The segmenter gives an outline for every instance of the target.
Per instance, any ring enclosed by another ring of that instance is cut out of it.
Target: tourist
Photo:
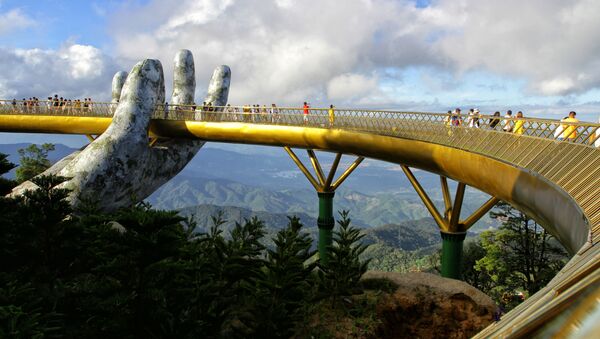
[[[164,119],[168,119],[169,107],[169,106],[168,102],[165,102],[164,105]]]
[[[489,126],[491,129],[495,129],[496,125],[500,122],[500,113],[501,112],[497,111],[493,114],[493,118],[490,118],[489,121]]]
[[[566,119],[561,120],[565,123],[563,129],[563,140],[566,140],[572,142],[577,138],[577,127],[578,127],[575,123],[579,123],[579,120],[575,118],[576,114],[576,112],[575,111],[571,111]]]
[[[461,112],[460,108],[456,108],[453,113],[452,118],[452,126],[458,126],[462,125],[462,121]]]
[[[554,134],[555,139],[559,140],[560,141],[564,140],[563,135],[565,125],[564,123],[567,118],[568,120],[568,116],[566,116],[562,118],[555,131]]]
[[[466,123],[468,127],[473,127],[474,121],[474,119],[475,113],[473,108],[471,108],[468,113],[467,116],[467,121]]]
[[[308,122],[309,109],[310,107],[307,102],[304,102],[303,107],[303,120],[305,124]]]
[[[234,110],[231,104],[227,104],[224,111],[226,114],[226,118],[224,119],[229,120],[236,121],[237,119],[236,115],[232,114],[234,113]]]
[[[335,116],[334,115],[334,106],[332,105],[331,104],[328,110],[329,121],[330,127],[333,127],[334,125]]]
[[[270,110],[271,118],[273,123],[278,123],[279,121],[279,111],[277,108],[276,104],[272,103]]]
[[[505,132],[512,132],[512,111],[510,110],[509,109],[506,113],[506,114],[504,117],[502,130]]]
[[[262,119],[261,118],[262,122],[268,122],[267,108],[265,104],[263,104],[262,108],[260,110],[261,115]]]
[[[476,109],[471,109],[469,113],[468,122],[468,127],[473,128],[479,128],[479,120],[480,116],[479,111],[476,107]]]
[[[518,111],[517,114],[513,132],[516,134],[522,135],[524,132],[524,122],[525,122],[523,118],[524,118],[523,113],[520,111]]]
[[[445,125],[447,126],[451,126],[452,124],[452,111],[450,110],[447,111],[447,116],[443,119]]]

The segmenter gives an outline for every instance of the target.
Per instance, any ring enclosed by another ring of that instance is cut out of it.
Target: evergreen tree
[[[16,166],[8,161],[6,154],[0,153],[0,196],[4,196],[5,194],[9,193],[11,189],[17,184],[13,181],[2,177],[1,176],[7,173]]]
[[[255,301],[259,302],[255,306],[258,317],[256,335],[262,338],[289,338],[293,332],[295,322],[303,320],[303,306],[310,301],[313,292],[311,284],[313,271],[316,266],[315,262],[308,264],[308,260],[317,252],[311,250],[312,241],[307,233],[301,233],[302,225],[298,217],[291,217],[287,227],[279,231],[274,239],[275,249],[267,249],[267,256],[264,269],[257,280],[258,295]]]
[[[530,296],[548,283],[564,265],[568,258],[566,251],[549,233],[533,220],[506,203],[502,202],[490,214],[492,218],[498,218],[504,221],[502,225],[497,231],[487,231],[481,234],[481,245],[485,253],[483,257],[477,261],[474,269],[484,275],[489,276],[489,283],[482,285],[485,293],[489,294],[507,309],[513,308],[518,301],[513,297],[518,290]]]
[[[55,150],[55,145],[50,143],[45,143],[38,147],[38,145],[32,144],[25,148],[17,150],[20,156],[20,164],[16,171],[16,180],[20,183],[26,181],[43,172],[51,166],[51,163],[48,159],[48,152]]]
[[[365,236],[360,230],[351,226],[351,219],[348,217],[349,211],[342,211],[338,221],[339,229],[333,232],[333,244],[330,249],[330,257],[328,265],[320,265],[319,275],[322,289],[327,295],[331,296],[333,303],[339,302],[339,297],[352,295],[361,292],[359,281],[363,274],[367,271],[369,260],[362,261],[359,256],[365,251],[368,246],[361,243],[361,239]]]

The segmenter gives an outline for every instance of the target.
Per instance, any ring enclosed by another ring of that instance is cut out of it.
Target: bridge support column
[[[328,265],[329,261],[329,248],[332,244],[332,234],[335,224],[335,220],[333,216],[333,199],[336,192],[318,192],[319,206],[319,213],[317,222],[319,231],[318,247],[319,257],[324,265]]]
[[[461,279],[461,269],[462,259],[463,243],[466,236],[466,232],[458,233],[453,233],[441,231],[442,243],[441,268],[441,273],[443,277],[455,279]]]
[[[443,277],[457,279],[461,279],[461,267],[463,243],[468,229],[492,208],[498,203],[499,199],[492,197],[484,203],[474,212],[464,220],[460,220],[460,217],[466,185],[460,182],[458,184],[453,203],[450,193],[446,177],[441,176],[440,179],[445,209],[443,214],[438,211],[434,204],[409,168],[405,165],[401,165],[402,169],[435,221],[441,232],[442,244],[441,272]]]
[[[307,152],[315,172],[316,178],[310,172],[302,162],[290,148],[291,147],[283,147],[300,170],[306,177],[317,192],[319,207],[319,213],[317,222],[319,230],[318,248],[319,258],[322,265],[327,265],[329,261],[330,246],[332,245],[332,236],[335,223],[333,212],[333,200],[336,190],[341,184],[358,166],[365,159],[359,156],[334,182],[334,177],[342,156],[341,152],[337,154],[326,177],[324,173],[314,151],[310,149]]]

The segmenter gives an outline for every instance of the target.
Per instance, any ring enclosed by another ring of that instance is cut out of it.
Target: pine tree
[[[25,148],[17,150],[20,156],[20,164],[16,171],[16,180],[20,183],[26,181],[43,172],[51,166],[51,163],[48,159],[48,152],[55,150],[55,145],[50,143],[43,143],[40,148],[36,144],[32,144]]]
[[[360,278],[367,271],[369,260],[362,261],[359,256],[365,251],[368,246],[361,243],[361,239],[365,236],[360,230],[351,226],[351,219],[348,217],[349,211],[344,211],[340,212],[341,219],[338,221],[339,229],[333,232],[333,244],[330,249],[330,258],[328,266],[320,264],[319,278],[320,277],[322,291],[327,295],[331,296],[334,304],[338,302],[340,297],[344,296],[348,296],[362,291],[359,284]]]
[[[5,154],[0,153],[0,197],[10,192],[10,190],[17,184],[13,181],[2,177],[1,176],[7,173],[12,169],[17,166],[9,162],[7,158],[8,156]]]
[[[267,256],[265,266],[257,280],[258,293],[255,304],[258,325],[255,333],[256,337],[287,338],[294,332],[294,323],[303,320],[303,308],[310,300],[313,293],[311,284],[313,271],[317,263],[307,263],[316,252],[311,250],[312,241],[307,233],[301,233],[302,225],[298,217],[291,217],[287,227],[279,231],[274,239],[275,249],[267,249]]]

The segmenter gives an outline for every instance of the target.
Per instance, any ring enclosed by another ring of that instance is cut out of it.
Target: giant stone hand
[[[112,122],[106,131],[81,151],[70,154],[42,174],[57,174],[70,179],[60,185],[71,190],[69,199],[75,208],[84,200],[94,199],[102,210],[110,211],[141,201],[182,170],[203,145],[205,141],[182,139],[160,140],[153,145],[149,145],[148,131],[151,118],[156,106],[164,104],[165,98],[164,77],[161,63],[157,60],[147,59],[136,64],[128,75],[123,72],[117,73],[113,79],[113,104],[117,105]],[[195,73],[193,57],[189,50],[182,50],[175,56],[173,91],[171,105],[190,105],[194,103],[195,81]],[[228,66],[219,66],[214,71],[205,101],[215,106],[224,106],[227,102],[231,73]],[[12,194],[20,194],[26,189],[34,188],[34,183],[27,182],[14,189]]]

